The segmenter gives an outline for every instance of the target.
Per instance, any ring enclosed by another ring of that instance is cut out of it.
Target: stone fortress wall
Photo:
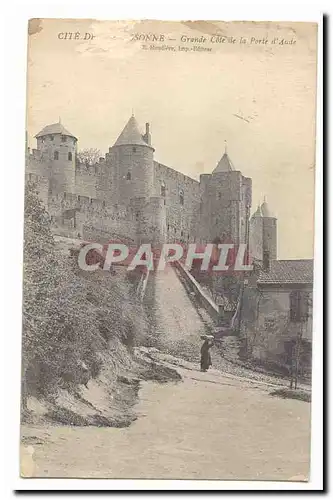
[[[199,234],[200,227],[198,223],[198,218],[200,202],[200,186],[199,182],[171,168],[154,161],[155,173],[155,194],[163,199],[166,215],[166,237],[168,242],[177,242],[186,243],[196,241]]]
[[[243,176],[233,165],[226,151],[212,174],[202,174],[198,181],[156,161],[149,131],[149,124],[146,124],[146,134],[141,136],[137,122],[132,115],[115,143],[98,163],[91,165],[76,162],[77,138],[65,129],[61,123],[46,126],[37,136],[37,149],[27,150],[27,178],[32,177],[51,216],[54,231],[89,240],[106,240],[118,239],[135,243],[149,242],[157,244],[165,242],[180,242],[185,244],[192,242],[212,242],[216,237],[236,244],[254,242],[255,258],[262,258],[264,248],[269,250],[272,257],[276,259],[276,218],[265,221],[250,221],[252,190],[252,180]]]

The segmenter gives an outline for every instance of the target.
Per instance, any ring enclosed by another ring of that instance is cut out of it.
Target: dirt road
[[[61,426],[35,427],[23,427],[23,435],[33,437],[35,476],[41,477],[139,478],[208,479],[248,479],[283,480],[308,477],[310,404],[301,401],[275,398],[268,394],[269,390],[266,386],[253,382],[226,376],[215,370],[205,373],[195,370],[178,368],[184,380],[178,383],[158,384],[150,382],[142,383],[139,402],[136,408],[138,419],[128,428],[67,427]]]

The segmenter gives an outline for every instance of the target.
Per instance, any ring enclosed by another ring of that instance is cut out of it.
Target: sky
[[[308,23],[275,23],[196,21],[192,22],[61,20],[30,21],[28,47],[28,99],[27,124],[29,147],[36,147],[34,136],[46,125],[59,121],[77,137],[79,149],[91,147],[100,149],[103,155],[109,150],[133,112],[144,133],[145,122],[149,122],[157,161],[198,179],[200,173],[211,173],[226,149],[236,169],[252,179],[253,187],[252,212],[265,197],[271,211],[278,219],[278,258],[313,258],[313,246],[316,89],[316,25]],[[133,40],[134,35],[163,35],[164,40],[155,42]],[[73,33],[72,39],[64,39],[64,33]],[[194,46],[211,50],[191,50]]]

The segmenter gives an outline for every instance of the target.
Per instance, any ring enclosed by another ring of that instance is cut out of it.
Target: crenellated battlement
[[[106,161],[104,157],[100,157],[99,162],[92,164],[76,161],[75,168],[76,175],[84,175],[97,176],[101,174],[102,166],[105,165]]]
[[[75,167],[75,171],[76,175],[86,175],[95,176],[98,174],[99,166],[98,164],[94,164],[92,165],[85,163],[76,163]]]
[[[50,209],[54,211],[58,208],[58,211],[71,209],[75,209],[82,212],[93,213],[94,212],[100,216],[104,216],[113,220],[118,219],[125,219],[133,216],[133,210],[131,206],[127,207],[124,205],[114,204],[108,203],[103,200],[82,195],[63,192],[65,193],[50,193],[49,200]]]
[[[31,150],[28,148],[26,152],[26,173],[32,173],[41,177],[50,178],[50,162],[49,160],[42,151],[35,149]]]
[[[27,161],[45,161],[45,158],[43,158],[43,153],[42,151],[37,149],[33,149],[27,148],[26,157]]]
[[[26,178],[25,176],[26,182],[30,181],[37,184],[37,183],[41,183],[43,182],[48,183],[48,179],[40,175],[34,173],[28,172],[26,172]]]
[[[35,173],[26,171],[25,179],[25,183],[32,182],[35,186],[36,190],[38,193],[41,200],[47,209],[48,209],[49,194],[49,179],[45,177]]]

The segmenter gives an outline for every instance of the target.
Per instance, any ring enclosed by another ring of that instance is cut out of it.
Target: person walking
[[[203,344],[202,343],[201,352],[201,371],[206,372],[212,364],[210,350],[213,344],[209,339],[210,338],[206,337]]]

